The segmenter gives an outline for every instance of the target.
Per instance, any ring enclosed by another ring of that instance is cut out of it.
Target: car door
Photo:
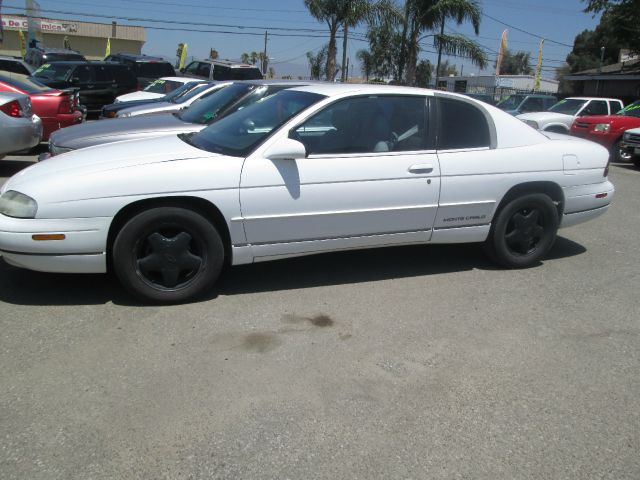
[[[290,130],[289,136],[305,144],[308,157],[295,160],[269,160],[257,154],[246,159],[241,178],[241,209],[246,236],[256,258],[353,247],[429,242],[437,208],[440,185],[440,169],[433,145],[434,138],[428,126],[428,97],[420,95],[386,96],[352,97],[336,101]]]

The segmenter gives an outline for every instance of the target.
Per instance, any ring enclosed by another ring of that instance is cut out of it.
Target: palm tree
[[[209,58],[212,60],[219,58],[219,54],[217,50],[212,48],[210,50],[210,54]]]
[[[249,55],[250,63],[254,65],[256,64],[259,57],[258,58],[258,53],[254,51],[252,51]]]
[[[471,22],[477,36],[481,19],[481,9],[477,0],[407,0],[405,4],[405,10],[402,35],[403,41],[399,63],[399,78],[405,76],[406,82],[410,85],[414,83],[419,49],[419,42],[428,37],[433,37],[433,43],[438,52],[438,63],[442,54],[464,56],[470,58],[473,64],[483,68],[487,65],[487,57],[481,47],[475,42],[463,36],[445,34],[444,27],[447,20],[453,21],[459,25],[467,21]],[[421,36],[422,32],[436,32],[440,33],[427,33]]]
[[[250,55],[249,54],[245,52],[246,53],[242,53],[240,57],[242,63],[249,63],[250,57]]]
[[[370,75],[373,71],[374,67],[373,60],[373,55],[368,50],[360,49],[356,54],[357,59],[359,60],[361,65],[361,69],[365,76],[365,79],[368,83]]]
[[[268,67],[268,78],[273,79],[275,77],[276,73],[275,69],[272,67]]]
[[[344,30],[343,57],[343,64],[346,58],[346,43],[348,36],[348,29],[356,26],[364,21],[372,22],[398,11],[390,0],[304,0],[305,5],[313,17],[321,22],[325,22],[329,28],[329,40],[326,63],[326,72],[327,80],[333,81],[337,73],[336,62],[337,47],[336,37],[341,26]]]

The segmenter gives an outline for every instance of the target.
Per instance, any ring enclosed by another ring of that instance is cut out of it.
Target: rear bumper
[[[565,203],[563,216],[561,220],[560,228],[562,228],[586,222],[601,215],[606,212],[613,198],[615,191],[613,184],[610,181],[606,180],[602,183],[570,187],[564,188]]]

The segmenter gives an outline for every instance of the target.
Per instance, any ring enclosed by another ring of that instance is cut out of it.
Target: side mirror
[[[305,158],[307,155],[305,146],[299,141],[288,138],[282,138],[268,148],[264,155],[265,158],[272,160],[292,160]]]

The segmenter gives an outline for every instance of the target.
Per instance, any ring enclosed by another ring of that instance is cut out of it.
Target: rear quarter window
[[[490,147],[491,141],[489,126],[486,118],[482,111],[474,105],[460,100],[438,97],[437,104],[439,121],[438,122],[437,145],[438,150],[445,150]]]

